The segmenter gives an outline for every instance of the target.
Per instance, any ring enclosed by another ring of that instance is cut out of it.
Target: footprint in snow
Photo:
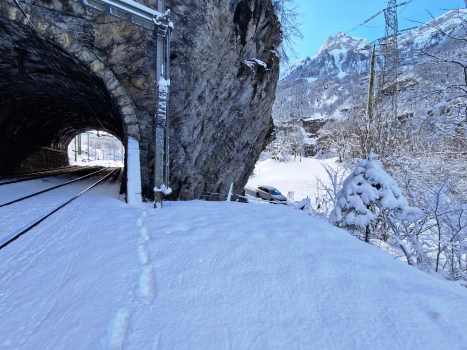
[[[101,339],[97,350],[122,350],[122,345],[125,339],[126,335],[130,322],[131,315],[129,310],[123,308],[118,310],[117,314],[111,321],[105,334]]]
[[[143,218],[141,217],[142,218],[138,218],[136,224],[138,226],[142,226],[143,222]]]
[[[152,267],[146,267],[143,271],[140,277],[138,295],[141,301],[145,304],[151,304],[156,297],[156,281],[154,273]]]
[[[141,265],[145,265],[148,263],[149,259],[149,253],[147,247],[144,245],[139,245],[138,248],[138,263]]]
[[[146,241],[148,241],[150,238],[148,230],[146,227],[142,227],[144,228],[141,228],[140,233],[142,238]]]
[[[156,350],[160,349],[160,334],[157,334],[154,339],[154,341],[153,345],[152,350]]]

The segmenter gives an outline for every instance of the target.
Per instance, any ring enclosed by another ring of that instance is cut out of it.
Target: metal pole
[[[160,80],[162,77],[162,68],[164,60],[164,37],[157,34],[156,51],[156,81],[158,85],[157,93],[156,109],[154,119],[154,127],[155,131],[154,140],[155,153],[154,176],[154,208],[162,208],[163,193],[157,190],[162,188],[164,167],[164,142],[165,116],[160,107],[164,101],[161,101],[161,88],[159,85]],[[157,10],[163,14],[165,11],[165,0],[158,0],[158,5]]]
[[[89,131],[87,134],[88,137],[87,144],[88,151],[87,149],[88,153],[88,158],[87,156],[88,160],[89,163],[90,148],[89,135]]]
[[[77,139],[76,135],[74,140],[75,146],[74,144],[75,148],[74,146],[75,159],[75,163],[77,160]]]
[[[166,111],[166,118],[165,141],[165,185],[167,189],[169,186],[170,169],[169,164],[170,166],[169,159],[169,120],[167,110],[169,109],[167,104]],[[166,41],[166,75],[165,79],[168,80],[170,79],[170,33],[170,27],[167,32]],[[169,98],[169,90],[167,90],[167,102],[168,105]]]

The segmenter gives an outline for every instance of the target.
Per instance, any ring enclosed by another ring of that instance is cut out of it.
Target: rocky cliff
[[[236,191],[241,190],[246,183],[263,148],[270,129],[271,115],[279,72],[279,59],[275,50],[280,43],[279,24],[269,0],[233,0],[229,1],[207,0],[167,0],[175,27],[172,38],[171,47],[170,138],[170,185],[173,190],[173,197],[180,199],[196,199],[210,193],[219,193],[219,198],[225,198],[232,182]]]

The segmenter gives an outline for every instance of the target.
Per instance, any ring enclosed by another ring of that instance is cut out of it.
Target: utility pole
[[[368,147],[369,138],[370,138],[371,129],[374,125],[373,124],[373,112],[374,114],[373,107],[374,87],[375,73],[375,57],[376,45],[373,45],[370,68],[369,88],[368,91],[367,114],[366,132],[364,148],[367,156],[369,154]]]
[[[371,58],[370,71],[369,87],[368,96],[367,113],[368,115],[370,120],[372,119],[373,115],[373,105],[374,85],[374,79],[375,59],[375,51],[376,47],[374,44]]]

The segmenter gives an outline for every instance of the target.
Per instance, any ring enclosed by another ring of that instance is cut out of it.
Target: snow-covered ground
[[[328,178],[325,170],[321,164],[326,164],[336,169],[338,165],[335,158],[330,159],[320,160],[309,158],[302,158],[302,162],[297,156],[296,162],[279,162],[272,159],[268,159],[257,163],[254,171],[254,175],[250,176],[249,180],[246,186],[253,189],[260,185],[271,186],[276,188],[285,195],[289,192],[294,192],[294,200],[299,201],[307,197],[311,199],[314,204],[316,196],[320,194],[317,188],[316,177],[322,178],[325,183]]]
[[[138,207],[129,206],[118,199],[118,185],[103,184],[79,198],[31,231],[0,251],[0,349],[276,349],[466,349],[467,289],[409,266],[377,248],[364,243],[345,232],[287,206],[195,201],[166,203],[164,209],[154,210],[149,204]],[[32,205],[22,204],[16,209],[19,214]],[[265,174],[266,164],[260,165],[261,174]],[[19,191],[24,183],[13,184]],[[10,228],[1,225],[2,233]]]
[[[115,167],[123,167],[124,165],[122,161],[104,160],[87,160],[87,156],[83,155],[81,155],[77,156],[77,160],[75,161],[74,159],[74,155],[70,154],[69,155],[69,159],[70,165],[83,166],[94,166]]]
[[[116,167],[123,167],[124,152],[124,148],[120,140],[112,135],[105,132],[93,130],[81,134],[81,154],[75,154],[75,151],[78,147],[77,139],[72,140],[69,144],[67,149],[70,165],[77,165],[81,166],[94,165]]]

